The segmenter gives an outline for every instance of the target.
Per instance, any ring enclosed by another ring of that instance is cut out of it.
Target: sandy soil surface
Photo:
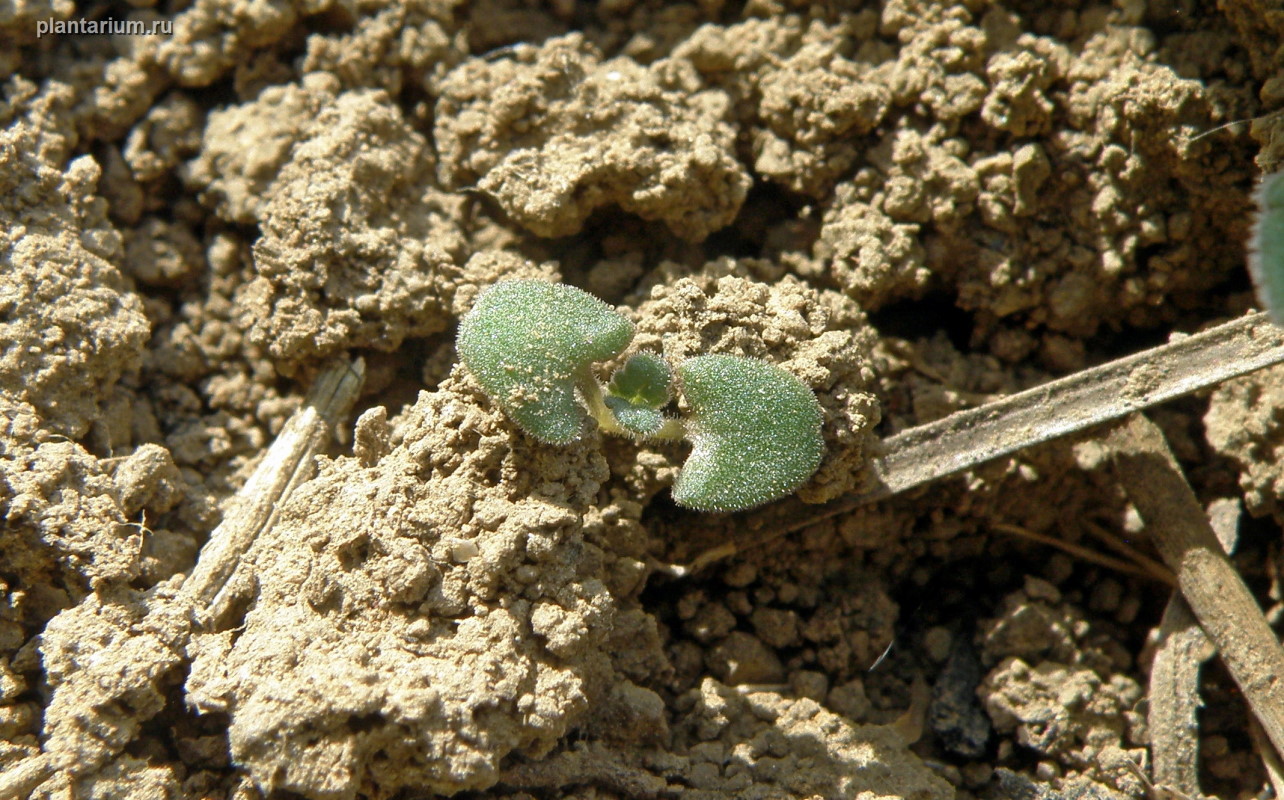
[[[815,390],[825,413],[826,461],[798,496],[813,505],[851,493],[883,436],[1242,314],[1253,303],[1243,262],[1254,178],[1284,159],[1283,7],[1271,0],[1118,0],[1113,3],[888,0],[882,3],[451,0],[108,4],[0,3],[0,769],[7,792],[44,798],[692,798],[1145,798],[1149,766],[1148,677],[1169,586],[1014,534],[1028,530],[1109,554],[1105,540],[1145,545],[1135,514],[1088,437],[1028,451],[907,497],[866,507],[678,576],[664,566],[687,563],[752,519],[678,510],[667,495],[684,451],[589,434],[566,448],[541,444],[514,427],[455,360],[454,327],[484,286],[514,276],[566,281],[621,307],[639,329],[631,350],[749,355],[783,365]],[[1235,561],[1272,622],[1284,617],[1284,369],[1239,379],[1153,411],[1202,504],[1240,536]],[[218,617],[194,615],[179,602],[184,577],[322,368],[359,355],[368,369],[362,397],[239,563]],[[1215,659],[1202,672],[1196,779],[1210,797],[1266,797],[1268,774],[1242,698]],[[153,36],[36,35],[38,22],[82,17],[173,21],[172,33]]]

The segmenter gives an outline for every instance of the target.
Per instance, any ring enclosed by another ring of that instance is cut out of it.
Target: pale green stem
[[[639,438],[632,432],[622,427],[609,407],[606,405],[601,385],[593,375],[590,368],[585,367],[577,374],[577,385],[584,399],[590,413],[597,422],[601,430],[606,433],[631,438]],[[660,429],[654,433],[641,438],[648,440],[680,440],[686,437],[685,427],[681,420],[667,417]]]
[[[621,426],[605,403],[601,385],[588,367],[584,367],[577,375],[579,388],[590,413],[597,422],[600,428],[606,433],[623,436],[632,435]]]

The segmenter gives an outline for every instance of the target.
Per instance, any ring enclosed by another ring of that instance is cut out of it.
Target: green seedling
[[[460,325],[457,342],[459,356],[487,393],[521,428],[542,441],[563,446],[577,439],[590,413],[604,432],[644,440],[688,438],[694,447],[672,490],[677,503],[702,511],[736,511],[761,504],[792,493],[814,473],[823,457],[822,414],[814,393],[793,374],[758,359],[720,355],[695,357],[677,365],[678,384],[692,414],[686,423],[664,414],[674,395],[674,372],[661,356],[647,352],[634,355],[616,372],[604,390],[593,372],[593,363],[621,354],[633,337],[633,325],[623,316],[593,296],[569,286],[524,280],[499,283],[484,291]]]

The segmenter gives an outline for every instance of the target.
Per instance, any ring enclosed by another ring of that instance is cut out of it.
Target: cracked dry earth
[[[639,329],[631,350],[749,355],[784,366],[815,391],[825,414],[826,461],[798,498],[820,504],[852,491],[880,437],[1243,313],[1253,303],[1243,265],[1253,179],[1282,160],[1284,8],[1272,0],[1118,0],[1112,3],[930,2],[408,0],[74,5],[68,0],[0,3],[0,790],[42,798],[602,798],[1105,799],[1145,797],[1147,671],[1168,588],[1002,532],[1015,526],[1095,548],[1094,529],[1137,540],[1137,518],[1088,443],[1046,445],[898,500],[877,503],[677,578],[662,565],[686,563],[756,519],[683,512],[668,497],[683,449],[586,434],[566,448],[538,444],[512,425],[456,362],[452,331],[485,285],[517,277],[567,281],[619,306]],[[1272,622],[1282,615],[1283,371],[1275,368],[1154,411],[1200,499],[1240,523],[1237,562]],[[358,405],[238,564],[226,616],[200,620],[182,606],[181,581],[321,369],[356,356],[367,365]],[[1204,670],[1198,776],[1209,797],[1268,797],[1243,702],[1223,670]],[[172,19],[172,34],[153,36],[36,35],[37,20]]]

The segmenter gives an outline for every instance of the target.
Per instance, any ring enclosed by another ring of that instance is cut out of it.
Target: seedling
[[[523,430],[552,445],[567,445],[582,434],[590,414],[604,432],[642,440],[689,439],[694,447],[672,490],[677,503],[699,510],[731,511],[749,508],[792,493],[816,471],[824,454],[821,409],[812,391],[793,374],[759,359],[721,355],[699,356],[677,365],[678,386],[692,413],[686,422],[665,414],[674,394],[674,371],[659,354],[637,353],[618,369],[605,389],[597,380],[592,364],[619,355],[633,338],[634,328],[627,319],[595,297],[571,286],[523,280],[498,283],[487,289],[461,323],[456,344],[461,360],[486,392]]]

